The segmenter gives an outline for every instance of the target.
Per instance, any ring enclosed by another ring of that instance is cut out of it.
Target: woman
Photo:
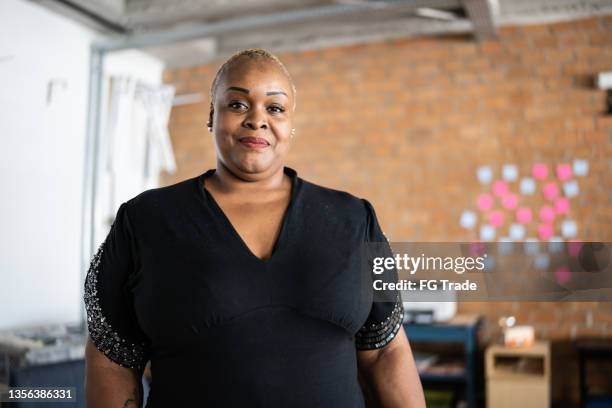
[[[360,269],[363,244],[384,242],[383,255],[392,255],[369,203],[345,193],[317,186],[298,177],[295,171],[283,165],[295,132],[292,128],[296,94],[291,78],[279,59],[262,49],[238,52],[221,67],[213,83],[209,130],[213,132],[217,156],[217,168],[196,177],[168,187],[146,191],[121,206],[109,234],[92,261],[84,289],[90,336],[86,347],[88,407],[124,407],[141,405],[140,380],[145,363],[150,360],[153,380],[146,407],[364,407],[425,407],[423,394],[407,339],[401,325],[401,302],[376,302],[368,274],[365,283]]]

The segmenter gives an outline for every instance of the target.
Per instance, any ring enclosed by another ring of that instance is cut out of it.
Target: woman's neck
[[[210,181],[214,184],[214,188],[225,194],[240,193],[253,193],[279,190],[290,186],[290,182],[289,177],[284,174],[284,167],[280,166],[275,170],[269,174],[253,180],[246,180],[235,174],[222,163],[218,161],[215,173],[210,177]]]

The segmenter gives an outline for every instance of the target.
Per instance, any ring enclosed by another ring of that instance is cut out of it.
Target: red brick
[[[498,55],[504,52],[505,50],[501,42],[497,40],[491,40],[489,41],[485,41],[479,44],[480,49],[483,54],[488,55]]]
[[[595,130],[597,131],[583,132],[586,143],[590,144],[594,144],[602,146],[606,143],[609,143],[610,138],[609,136],[609,132],[602,130]]]
[[[464,58],[469,57],[473,57],[477,55],[478,51],[476,44],[472,43],[467,43],[463,44],[452,46],[452,54],[456,57]]]
[[[544,50],[544,55],[546,62],[556,64],[569,62],[573,62],[575,59],[580,58],[577,53],[579,52],[575,49],[561,48],[563,49],[558,49]]]
[[[547,48],[552,48],[554,49],[559,46],[559,38],[551,33],[550,35],[540,36],[533,38],[533,44],[534,48],[538,49]]]
[[[580,28],[576,21],[566,21],[564,22],[560,22],[552,24],[549,26],[551,32],[557,35],[566,33],[567,32],[574,32],[580,29]]]
[[[578,49],[583,46],[588,46],[589,41],[589,37],[587,33],[582,31],[574,31],[576,32],[564,33],[559,35],[559,39],[560,47],[567,49],[569,48]]]
[[[603,115],[599,115],[595,118],[596,124],[597,129],[602,130],[612,130],[612,114],[601,114]]]
[[[592,75],[592,70],[590,66],[587,62],[583,61],[578,61],[573,63],[567,64],[563,66],[563,73],[571,75]]]
[[[595,125],[595,121],[590,116],[585,118],[569,118],[565,120],[565,128],[568,130],[577,130],[590,131],[594,129]]]
[[[589,44],[599,46],[609,46],[612,42],[612,32],[608,31],[602,31],[598,32],[595,32],[590,34],[589,39]]]

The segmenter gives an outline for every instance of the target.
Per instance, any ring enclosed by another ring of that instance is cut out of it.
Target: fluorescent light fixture
[[[459,16],[453,12],[435,9],[431,8],[422,7],[415,10],[415,14],[418,16],[427,18],[448,21],[455,21],[459,19]]]

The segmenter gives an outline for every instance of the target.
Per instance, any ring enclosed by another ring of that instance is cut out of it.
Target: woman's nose
[[[245,119],[243,125],[253,130],[259,129],[260,128],[267,129],[268,125],[264,115],[254,109]]]

